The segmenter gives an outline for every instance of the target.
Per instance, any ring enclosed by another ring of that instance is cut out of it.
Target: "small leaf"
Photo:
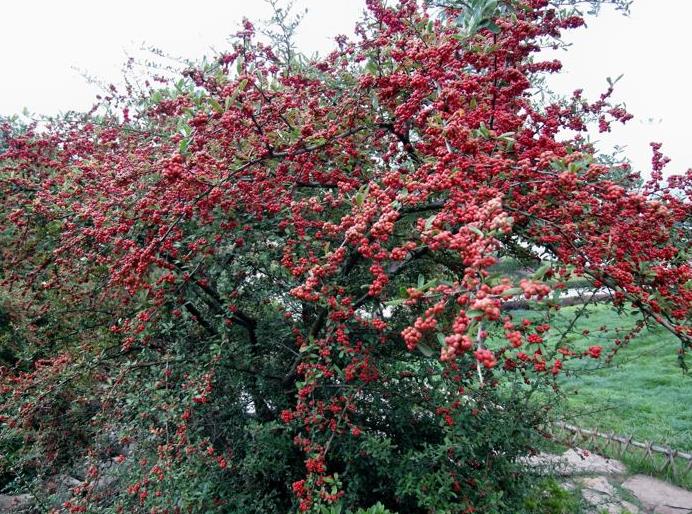
[[[534,273],[532,278],[536,280],[541,280],[551,268],[552,267],[550,263],[547,263],[543,265]]]
[[[367,72],[372,74],[376,74],[378,70],[378,65],[376,61],[372,59],[370,59],[366,65],[365,69]]]
[[[226,98],[226,105],[227,103],[226,109],[228,109],[233,102],[237,98],[238,94],[242,92],[245,88],[249,80],[245,79],[239,83],[237,87],[231,95],[231,96]]]
[[[523,293],[523,289],[519,287],[514,287],[516,288],[511,288],[507,290],[502,293],[502,297],[510,297],[519,295]]]
[[[481,136],[486,139],[489,138],[490,134],[489,130],[485,124],[486,123],[481,122],[478,131]]]
[[[424,284],[422,287],[419,287],[420,290],[425,291],[437,285],[438,284],[438,280],[436,279],[432,279]]]
[[[500,32],[500,28],[492,20],[488,19],[486,19],[478,25],[478,29],[486,29],[490,31],[492,33],[497,34]]]
[[[430,230],[436,217],[436,215],[432,215],[425,219],[425,228],[426,230]]]
[[[431,348],[426,344],[422,342],[420,342],[417,346],[418,350],[422,352],[421,353],[427,357],[431,357],[432,356],[434,352],[432,348]]]
[[[467,227],[470,229],[468,230],[470,230],[476,234],[480,237],[484,237],[484,233],[477,227],[471,225]]]
[[[217,112],[217,113],[221,113],[223,112],[223,108],[218,101],[213,98],[209,98],[209,102],[213,110]]]

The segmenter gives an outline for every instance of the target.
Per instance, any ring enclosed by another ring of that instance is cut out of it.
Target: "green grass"
[[[523,512],[533,514],[579,514],[585,511],[585,506],[578,489],[572,490],[566,490],[558,481],[553,478],[547,478],[537,484],[532,492],[528,496],[523,505]]]
[[[568,360],[559,380],[565,400],[558,413],[563,421],[586,428],[628,436],[642,442],[650,441],[684,451],[692,451],[692,373],[684,374],[677,360],[677,351],[680,347],[679,341],[663,327],[644,328],[627,346],[621,348],[608,365],[605,358],[615,346],[615,339],[622,339],[635,325],[637,318],[632,313],[620,314],[607,304],[589,305],[588,312],[577,321],[560,344],[567,344],[575,351],[584,351],[591,345],[603,346],[602,358],[598,360],[588,358]],[[581,306],[565,307],[548,322],[554,327],[546,338],[548,348],[558,340]],[[533,311],[516,311],[513,316],[517,320],[524,318],[543,319],[544,313]],[[582,333],[588,329],[588,336]]]
[[[644,330],[614,357],[610,366],[594,360],[574,361],[566,366],[566,372],[561,382],[567,401],[567,407],[562,414],[565,420],[581,426],[633,437],[642,442],[651,441],[681,450],[692,450],[692,375],[684,374],[677,361],[678,339],[661,327],[651,327]],[[572,343],[576,349],[584,349],[592,344],[602,344],[605,355],[614,345],[613,340],[634,326],[635,320],[632,315],[620,315],[606,305],[599,305],[592,309],[588,318],[580,319],[575,327],[578,333],[587,328],[593,333],[587,337],[576,338]],[[619,331],[597,332],[601,326],[618,327]],[[569,308],[573,313],[577,308]]]
[[[677,361],[677,351],[680,347],[679,341],[663,327],[654,326],[643,330],[626,346],[620,349],[608,365],[604,359],[579,359],[568,361],[559,380],[565,401],[557,408],[559,417],[565,422],[585,428],[631,437],[640,442],[652,442],[686,452],[692,451],[692,372],[684,374]],[[602,345],[604,358],[615,346],[614,339],[621,338],[634,327],[637,319],[628,308],[625,313],[619,313],[606,303],[588,307],[588,314],[579,319],[562,341],[576,351],[583,351],[592,345]],[[591,449],[607,456],[618,458],[626,464],[630,472],[654,475],[692,490],[692,473],[674,475],[668,470],[660,472],[664,461],[663,456],[655,456],[654,460],[643,458],[643,453],[635,449],[621,456],[618,447],[602,448],[605,441],[597,439],[599,446]],[[553,328],[547,341],[558,341],[581,306],[563,308],[550,322]],[[545,313],[524,311],[515,313],[515,318],[543,319]],[[678,468],[687,464],[679,459]]]

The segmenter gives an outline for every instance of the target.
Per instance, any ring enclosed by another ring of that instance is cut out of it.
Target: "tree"
[[[581,137],[559,138],[564,128],[583,133],[590,119],[603,128],[630,115],[609,103],[610,90],[592,104],[577,93],[567,103],[538,106],[531,100],[532,83],[540,74],[560,71],[560,63],[536,58],[539,46],[584,23],[573,11],[560,11],[546,0],[478,1],[427,9],[410,0],[391,6],[370,0],[355,43],[339,37],[337,50],[314,62],[256,40],[253,24],[246,21],[231,51],[186,72],[179,81],[141,96],[111,92],[100,111],[8,137],[0,171],[3,303],[17,352],[2,372],[4,480],[19,489],[38,483],[35,493],[48,510],[78,512],[333,512],[375,505],[399,512],[517,512],[531,481],[520,458],[534,449],[555,397],[556,378],[571,359],[598,358],[619,350],[637,334],[578,352],[571,343],[573,322],[560,326],[559,295],[576,279],[612,293],[614,309],[636,309],[642,323],[659,323],[679,338],[681,358],[689,346],[692,272],[685,244],[690,212],[690,174],[663,179],[664,158],[656,145],[651,178],[638,189],[622,187]],[[522,296],[540,307],[540,319],[521,319],[505,309]],[[76,475],[79,485],[68,495],[47,485],[59,473]]]

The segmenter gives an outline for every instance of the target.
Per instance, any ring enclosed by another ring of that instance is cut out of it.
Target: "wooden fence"
[[[582,444],[589,445],[594,449],[609,450],[616,455],[621,457],[628,452],[637,452],[652,464],[660,472],[671,472],[674,476],[682,478],[688,475],[692,469],[692,454],[676,450],[669,447],[649,442],[638,442],[629,437],[586,429],[561,422],[554,422],[557,432],[563,432],[566,436],[563,440],[571,445]],[[554,430],[554,435],[559,436]]]

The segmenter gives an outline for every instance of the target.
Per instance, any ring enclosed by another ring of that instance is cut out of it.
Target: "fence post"
[[[634,441],[633,436],[617,436],[614,431],[607,433],[602,432],[597,429],[591,430],[561,422],[557,422],[552,425],[558,428],[560,433],[552,432],[564,442],[570,446],[575,446],[578,441],[596,450],[606,450],[611,443],[613,452],[621,457],[629,450],[636,448],[641,449],[644,453],[644,459],[652,461],[652,465],[656,468],[655,453],[665,455],[663,464],[658,471],[665,472],[669,469],[675,478],[680,478],[688,475],[692,470],[692,453],[684,452],[665,446],[657,445],[653,441],[641,442]],[[687,461],[687,466],[679,467],[675,459],[681,459]],[[596,441],[600,439],[605,439],[605,443],[601,445]],[[618,443],[620,445],[619,453],[617,447]],[[559,436],[562,431],[565,436]]]

